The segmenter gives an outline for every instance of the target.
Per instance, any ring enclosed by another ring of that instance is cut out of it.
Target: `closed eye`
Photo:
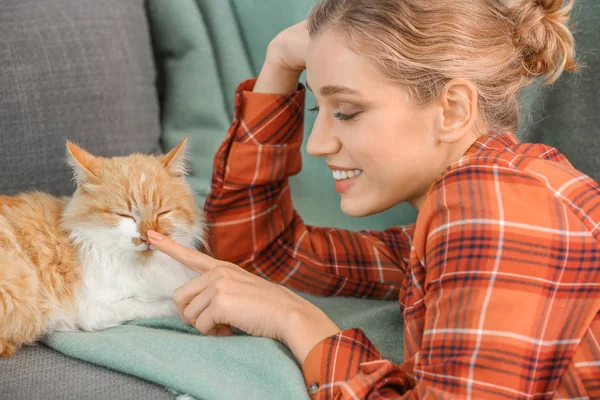
[[[135,218],[132,216],[127,214],[119,213],[114,213],[120,217],[125,218],[127,218],[131,219],[135,221]]]
[[[170,212],[171,214],[171,210],[167,210],[167,211],[160,212],[157,216],[158,217],[160,217],[168,215]]]

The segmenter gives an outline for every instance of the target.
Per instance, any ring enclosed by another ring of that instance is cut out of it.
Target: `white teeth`
[[[359,176],[362,172],[362,170],[357,169],[353,171],[347,171],[333,170],[333,178],[336,180],[341,180],[349,178],[353,178]]]

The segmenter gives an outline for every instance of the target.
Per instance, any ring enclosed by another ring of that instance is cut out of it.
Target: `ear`
[[[69,165],[73,168],[75,179],[78,184],[85,183],[92,179],[97,178],[96,171],[98,162],[97,158],[71,142],[67,141],[66,143],[68,160]]]
[[[456,79],[448,82],[441,91],[439,98],[442,114],[439,141],[447,143],[452,143],[460,140],[468,133],[472,131],[476,123],[478,98],[477,91],[474,85],[469,80]]]
[[[159,156],[164,165],[169,171],[173,176],[182,176],[187,175],[188,171],[186,159],[186,153],[188,136],[186,136],[178,145],[165,155]]]

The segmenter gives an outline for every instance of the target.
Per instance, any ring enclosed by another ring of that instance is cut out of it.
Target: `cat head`
[[[74,240],[86,245],[91,245],[105,252],[126,254],[144,260],[153,256],[154,251],[147,243],[147,230],[154,230],[172,238],[182,244],[192,247],[199,242],[204,244],[204,227],[202,213],[194,198],[193,192],[184,178],[187,172],[185,156],[187,137],[167,154],[157,156],[136,154],[123,157],[106,158],[94,156],[71,142],[67,142],[67,151],[68,161],[73,169],[77,187],[62,216],[62,223],[71,232],[71,236]]]

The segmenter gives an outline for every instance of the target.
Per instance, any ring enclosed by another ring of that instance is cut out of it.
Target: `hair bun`
[[[541,76],[546,77],[546,84],[554,83],[565,70],[574,71],[578,69],[574,54],[574,39],[568,25],[574,0],[517,0],[512,2],[510,7],[516,26],[515,42],[517,47],[521,51],[523,63],[523,75],[531,79]]]

